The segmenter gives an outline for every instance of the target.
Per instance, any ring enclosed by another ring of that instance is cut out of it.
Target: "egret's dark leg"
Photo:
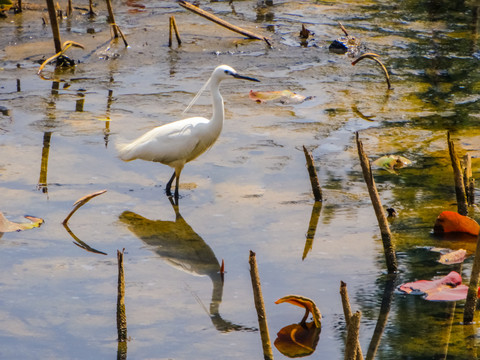
[[[178,205],[179,191],[179,180],[180,176],[176,176],[176,181],[174,197],[177,205]]]
[[[168,182],[167,181],[166,188],[166,195],[168,196],[172,196],[171,190],[171,186],[176,176],[176,173],[175,170],[172,176]]]

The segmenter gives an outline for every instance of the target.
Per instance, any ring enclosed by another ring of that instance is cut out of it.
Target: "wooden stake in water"
[[[46,0],[49,16],[52,31],[54,40],[55,52],[57,53],[61,52],[62,48],[59,30],[56,13],[56,10],[55,5],[53,0]]]
[[[464,185],[466,193],[467,201],[467,205],[469,206],[473,206],[475,202],[475,180],[472,176],[472,168],[471,155],[467,153],[464,157]]]
[[[125,304],[125,289],[124,266],[124,261],[123,257],[125,248],[121,251],[117,250],[118,270],[118,277],[117,300],[117,323],[118,345],[118,351],[117,358],[126,359],[127,347],[127,326]]]
[[[450,132],[447,132],[447,139],[450,157],[454,174],[455,188],[457,203],[458,213],[462,215],[467,216],[468,214],[468,210],[466,194],[464,185],[463,176],[461,165],[460,161],[456,153],[454,144],[450,136]]]
[[[309,175],[313,193],[314,195],[315,201],[322,201],[323,199],[322,193],[317,174],[314,164],[313,157],[309,151],[307,150],[305,146],[303,146],[303,148],[307,164],[307,167]]]
[[[358,347],[357,345],[359,341],[359,332],[361,313],[362,312],[358,311],[351,316],[348,327],[347,332],[346,348],[344,358],[346,360],[353,360],[357,359],[357,355]]]
[[[347,325],[347,332],[350,325],[352,317],[352,313],[348,295],[347,288],[347,284],[342,281],[341,280],[340,291],[342,301],[342,305],[344,313],[346,325]],[[363,355],[362,350],[357,336],[357,347],[355,360],[363,360]]]
[[[479,235],[476,248],[474,260],[472,267],[472,271],[470,279],[470,282],[465,305],[463,322],[466,324],[472,324],[477,304],[478,289],[480,282],[480,235]]]
[[[271,346],[268,327],[263,297],[261,289],[260,280],[256,260],[256,254],[252,251],[250,251],[249,261],[250,267],[250,272],[251,278],[254,297],[254,301],[258,319],[260,330],[263,349],[264,357],[265,360],[273,360],[273,354]]]
[[[380,228],[384,251],[388,273],[395,273],[397,270],[397,263],[395,251],[389,226],[386,215],[385,215],[375,183],[368,158],[363,149],[363,144],[359,139],[359,135],[357,131],[356,136],[357,147],[363,173],[364,179],[367,185],[372,204],[374,208],[378,223]]]

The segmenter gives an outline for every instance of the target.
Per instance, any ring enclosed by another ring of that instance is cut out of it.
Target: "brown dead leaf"
[[[18,223],[12,222],[5,218],[4,214],[0,211],[0,233],[9,232],[19,231],[31,229],[40,226],[44,221],[43,219],[27,215],[24,217],[31,221],[30,223]]]

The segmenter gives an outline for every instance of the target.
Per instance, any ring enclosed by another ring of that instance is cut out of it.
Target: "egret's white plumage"
[[[194,117],[180,120],[154,128],[127,145],[120,146],[118,150],[120,158],[125,161],[139,159],[157,162],[168,165],[176,170],[166,186],[167,195],[171,195],[171,183],[176,178],[175,198],[178,199],[179,180],[182,169],[187,162],[192,161],[212,146],[219,136],[223,127],[224,115],[224,108],[223,99],[219,91],[219,85],[222,80],[230,78],[244,79],[254,81],[259,81],[256,79],[239,75],[234,69],[227,65],[221,65],[216,68],[205,85],[210,84],[213,112],[212,118]],[[187,108],[188,110],[206,86],[204,86]]]

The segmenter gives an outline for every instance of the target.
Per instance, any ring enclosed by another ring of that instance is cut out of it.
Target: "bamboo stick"
[[[457,204],[458,213],[467,217],[468,211],[466,195],[460,161],[456,153],[454,144],[451,139],[450,132],[447,132],[447,139],[450,157],[454,174],[455,188]]]
[[[372,204],[374,208],[379,225],[381,234],[388,273],[395,273],[397,270],[397,263],[395,251],[389,226],[386,215],[385,215],[375,183],[368,158],[363,149],[363,145],[359,138],[358,132],[356,132],[356,137],[357,147],[362,169],[365,182],[366,182]]]
[[[270,43],[268,38],[261,35],[256,34],[252,32],[231,24],[223,20],[208,12],[203,10],[192,4],[183,0],[179,0],[179,5],[213,22],[230,30],[241,34],[251,39],[264,40],[270,47]]]
[[[265,360],[273,360],[273,354],[271,346],[264,302],[260,283],[260,279],[257,266],[256,259],[256,254],[250,250],[249,262],[250,266],[250,272],[253,290],[255,306],[257,313],[263,349],[264,357]]]
[[[315,201],[321,201],[323,200],[322,191],[319,182],[316,170],[314,164],[313,156],[311,154],[306,148],[304,145],[303,148],[307,164],[307,167],[309,175],[313,193],[314,195]]]

